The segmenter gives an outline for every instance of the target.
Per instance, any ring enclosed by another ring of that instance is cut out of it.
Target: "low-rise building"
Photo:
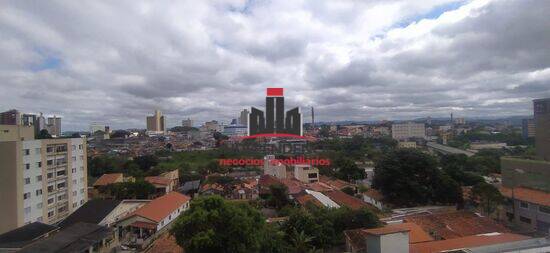
[[[417,147],[416,142],[410,141],[401,141],[399,142],[398,143],[398,148],[415,148]]]
[[[160,234],[159,232],[164,231],[171,226],[172,222],[183,212],[189,208],[190,197],[173,191],[155,199],[141,207],[129,215],[119,220],[116,224],[117,228],[121,229],[120,234],[122,243],[129,245],[136,245],[143,247],[149,244],[154,238]]]
[[[521,229],[528,232],[535,231],[539,233],[548,235],[550,232],[550,193],[538,190],[531,189],[523,187],[515,187],[513,188],[501,187],[500,190],[503,196],[505,196],[507,200],[505,207],[506,215],[510,223],[515,225]]]
[[[309,183],[318,182],[319,180],[319,170],[309,165],[304,165],[300,164],[302,165],[294,165],[294,177],[298,180],[304,183]]]
[[[370,204],[376,207],[381,210],[383,210],[386,206],[383,201],[384,197],[383,196],[380,192],[376,190],[371,188],[372,189],[369,189],[365,192],[362,195],[365,202]]]
[[[405,140],[411,138],[419,138],[426,139],[425,123],[420,123],[408,122],[406,123],[398,123],[392,124],[392,138],[398,140]]]

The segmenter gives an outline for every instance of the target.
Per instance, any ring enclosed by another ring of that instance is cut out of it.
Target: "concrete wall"
[[[21,160],[20,149],[20,142],[12,141],[5,142],[1,141],[0,142],[0,203],[2,203],[0,210],[0,234],[16,228],[23,224],[23,216],[19,214],[23,213],[23,204],[22,187],[23,179],[21,171],[23,169],[19,167],[17,162]]]
[[[501,160],[501,167],[503,186],[508,187],[514,187],[523,186],[544,191],[550,192],[550,162],[535,160],[529,160],[510,157],[503,157]]]

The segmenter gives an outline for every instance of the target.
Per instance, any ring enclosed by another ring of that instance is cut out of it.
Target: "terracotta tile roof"
[[[258,185],[266,187],[268,187],[274,184],[281,184],[282,182],[278,179],[277,178],[270,175],[261,175],[258,181]]]
[[[371,234],[380,235],[398,232],[403,231],[409,231],[409,243],[417,243],[422,242],[433,241],[434,239],[428,234],[419,226],[413,223],[400,223],[398,224],[391,224],[380,228],[370,229],[366,229],[363,231],[367,234]]]
[[[343,188],[348,187],[355,187],[355,185],[353,184],[340,179],[333,179],[324,175],[320,175],[319,178],[320,182],[322,182],[330,186],[340,190]]]
[[[311,183],[305,184],[305,187],[308,189],[316,191],[323,192],[334,190],[332,187],[322,182],[313,182],[315,183]]]
[[[369,197],[378,201],[382,201],[384,197],[383,196],[380,192],[374,189],[370,188],[365,192],[363,194],[368,196]]]
[[[140,208],[134,212],[131,216],[136,215],[143,217],[156,222],[159,222],[166,217],[172,212],[188,201],[190,201],[190,197],[177,192],[171,192],[164,195],[153,200]]]
[[[310,202],[319,207],[324,207],[324,205],[318,200],[313,196],[309,194],[302,194],[294,196],[296,200],[300,205],[304,206],[309,202]]]
[[[297,194],[303,191],[304,189],[304,184],[301,182],[295,179],[290,179],[286,178],[288,179],[283,179],[281,180],[283,184],[287,186],[289,194]]]
[[[530,189],[522,187],[515,187],[513,191],[513,198],[527,202],[545,206],[550,206],[550,193],[542,191]],[[499,190],[505,196],[512,199],[512,188],[501,187]]]
[[[210,190],[216,191],[220,191],[221,192],[225,190],[224,186],[221,185],[217,183],[212,183],[214,184],[206,184],[202,185],[200,191],[202,192]]]
[[[324,194],[339,205],[344,206],[346,206],[354,210],[356,210],[367,206],[367,203],[366,203],[359,199],[351,196],[343,192],[338,190],[333,190],[335,191],[329,191],[322,193]]]
[[[103,186],[116,183],[118,182],[122,182],[123,180],[123,174],[121,173],[112,173],[110,174],[104,174],[92,185],[95,186]]]
[[[173,236],[168,233],[166,233],[154,241],[151,245],[145,252],[146,253],[184,253],[184,249],[177,244],[174,236]]]
[[[158,176],[148,176],[150,177],[145,177],[145,181],[146,181],[152,184],[161,185],[165,185],[165,186],[170,184],[171,182],[171,180],[167,178]]]
[[[408,222],[412,222],[420,226],[424,231],[437,238],[448,239],[486,233],[497,232],[503,233],[510,232],[508,229],[489,218],[480,216],[472,212],[464,211],[455,211],[451,212],[437,213],[425,215],[415,215],[404,218],[404,221]]]
[[[434,253],[449,250],[473,247],[503,243],[516,241],[528,239],[529,237],[521,235],[509,233],[493,233],[495,234],[476,235],[456,238],[452,239],[418,243],[414,244],[410,244],[410,253]]]

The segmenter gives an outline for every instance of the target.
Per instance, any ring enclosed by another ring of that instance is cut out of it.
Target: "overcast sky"
[[[315,106],[317,121],[404,119],[428,116],[437,117],[448,116],[451,111],[458,117],[532,115],[532,98],[550,97],[550,0],[491,1],[405,0],[322,1],[318,0],[250,1],[19,1],[0,1],[0,110],[15,108],[25,112],[41,112],[63,116],[63,130],[86,130],[91,122],[103,122],[115,128],[145,127],[145,117],[158,108],[167,115],[169,127],[180,123],[181,119],[189,117],[198,123],[213,119],[228,122],[244,108],[264,107],[265,87],[285,87],[286,107],[300,106],[305,113],[305,122],[309,122],[309,107]]]

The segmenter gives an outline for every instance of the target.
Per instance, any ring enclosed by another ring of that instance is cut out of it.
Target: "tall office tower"
[[[522,122],[522,137],[526,139],[528,138],[535,137],[535,123],[534,119],[523,119]]]
[[[425,125],[424,123],[418,123],[408,122],[406,123],[392,124],[392,138],[393,138],[397,140],[403,140],[411,138],[426,138],[426,134]]]
[[[534,100],[534,110],[535,132],[535,143],[537,156],[541,159],[545,160],[550,161],[550,98],[546,98],[544,99],[540,99]]]
[[[54,136],[60,136],[61,134],[61,118],[57,117],[55,115],[52,117],[48,117],[47,121],[47,125],[46,128],[48,129],[48,133]]]
[[[21,113],[17,110],[14,109],[10,110],[0,113],[0,125],[20,125],[21,123]]]
[[[159,110],[155,110],[155,114],[152,116],[148,116],[147,119],[147,132],[150,134],[164,134],[166,130],[165,129],[165,118]]]
[[[0,162],[1,166],[0,175],[2,182],[0,186],[0,200],[2,204],[0,211],[0,234],[32,222],[38,221],[49,224],[54,224],[65,218],[87,201],[87,169],[86,140],[82,138],[34,139],[34,128],[29,126],[0,125]]]
[[[239,120],[238,119],[238,124],[246,126],[248,125],[249,111],[247,109],[243,109],[240,113]]]
[[[282,89],[280,89],[280,93],[277,89],[277,92],[269,90],[266,97],[266,131],[270,133],[285,133],[285,123],[284,98]]]
[[[189,118],[185,119],[187,120],[182,120],[182,126],[185,127],[193,127],[193,121]]]

